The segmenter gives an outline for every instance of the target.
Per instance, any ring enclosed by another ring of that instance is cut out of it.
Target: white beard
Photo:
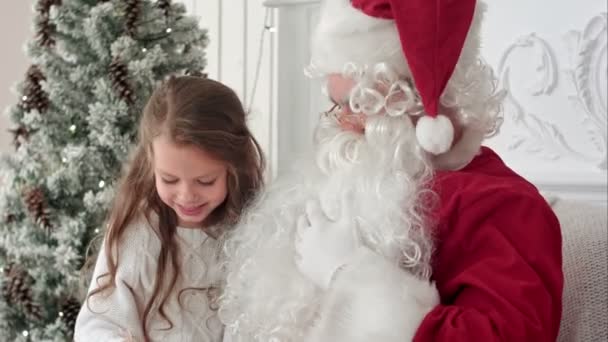
[[[305,158],[298,168],[273,183],[250,208],[225,242],[227,282],[222,298],[219,314],[229,333],[240,337],[245,341],[301,341],[315,320],[321,299],[320,290],[300,274],[294,262],[294,236],[298,217],[303,215],[306,201],[316,199],[329,217],[335,217],[339,212],[339,200],[344,192],[348,194],[352,204],[353,223],[366,246],[395,264],[423,278],[429,278],[432,242],[426,220],[425,210],[429,210],[427,182],[430,176],[430,169],[422,153],[418,151],[413,127],[408,117],[373,116],[368,118],[364,135],[342,131],[331,117],[322,117],[316,135],[317,152],[316,164]]]

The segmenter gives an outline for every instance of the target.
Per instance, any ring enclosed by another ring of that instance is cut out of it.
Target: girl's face
[[[162,201],[176,212],[179,226],[190,228],[202,227],[203,222],[211,212],[223,203],[227,196],[227,167],[225,162],[216,159],[200,148],[189,145],[178,145],[163,134],[153,140],[153,164],[156,188]]]

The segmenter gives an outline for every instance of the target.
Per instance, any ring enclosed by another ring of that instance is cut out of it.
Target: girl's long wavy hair
[[[87,295],[87,305],[90,297],[114,289],[117,271],[119,264],[118,246],[127,227],[140,217],[146,217],[149,222],[159,222],[152,226],[161,243],[152,296],[146,304],[142,320],[142,326],[145,337],[149,341],[147,325],[153,307],[157,306],[161,317],[168,321],[171,329],[173,325],[163,308],[177,281],[180,271],[176,238],[177,217],[174,211],[162,202],[156,190],[152,165],[152,141],[161,134],[166,134],[177,144],[195,146],[204,150],[228,165],[227,198],[203,223],[203,228],[212,236],[219,236],[223,231],[211,231],[210,228],[227,227],[235,223],[246,206],[263,184],[264,158],[259,145],[246,125],[246,115],[241,102],[233,90],[218,82],[201,77],[189,76],[172,76],[155,90],[144,109],[139,128],[139,139],[130,163],[128,163],[118,187],[117,193],[107,221],[107,230],[105,234],[105,248],[101,252],[106,254],[109,272],[93,279],[100,285]],[[159,219],[151,220],[151,214]]]

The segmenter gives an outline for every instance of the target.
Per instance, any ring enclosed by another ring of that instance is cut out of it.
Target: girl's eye
[[[162,182],[166,184],[175,184],[179,181],[176,179],[169,179],[161,178]]]
[[[215,182],[217,180],[208,181],[204,181],[200,180],[197,182],[201,185],[206,186],[212,186]]]

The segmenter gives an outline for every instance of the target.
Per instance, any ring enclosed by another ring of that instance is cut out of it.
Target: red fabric
[[[388,19],[394,19],[394,18],[391,6],[392,1],[386,0],[351,0],[351,5],[355,8],[361,11],[367,15],[377,18]]]
[[[498,156],[489,149],[483,148],[482,153],[463,170],[438,173],[436,177],[436,189],[441,199],[441,207],[439,211],[436,252],[433,267],[434,279],[441,297],[441,304],[428,314],[417,331],[414,341],[482,341],[486,342],[499,341],[556,341],[561,315],[561,299],[563,283],[561,241],[559,222],[550,208],[534,187],[505,166]]]
[[[402,49],[409,65],[416,87],[419,92],[426,111],[430,116],[435,117],[438,113],[439,100],[453,72],[459,58],[474,15],[476,0],[351,0],[352,6],[373,17],[388,19],[394,19],[399,33]]]

